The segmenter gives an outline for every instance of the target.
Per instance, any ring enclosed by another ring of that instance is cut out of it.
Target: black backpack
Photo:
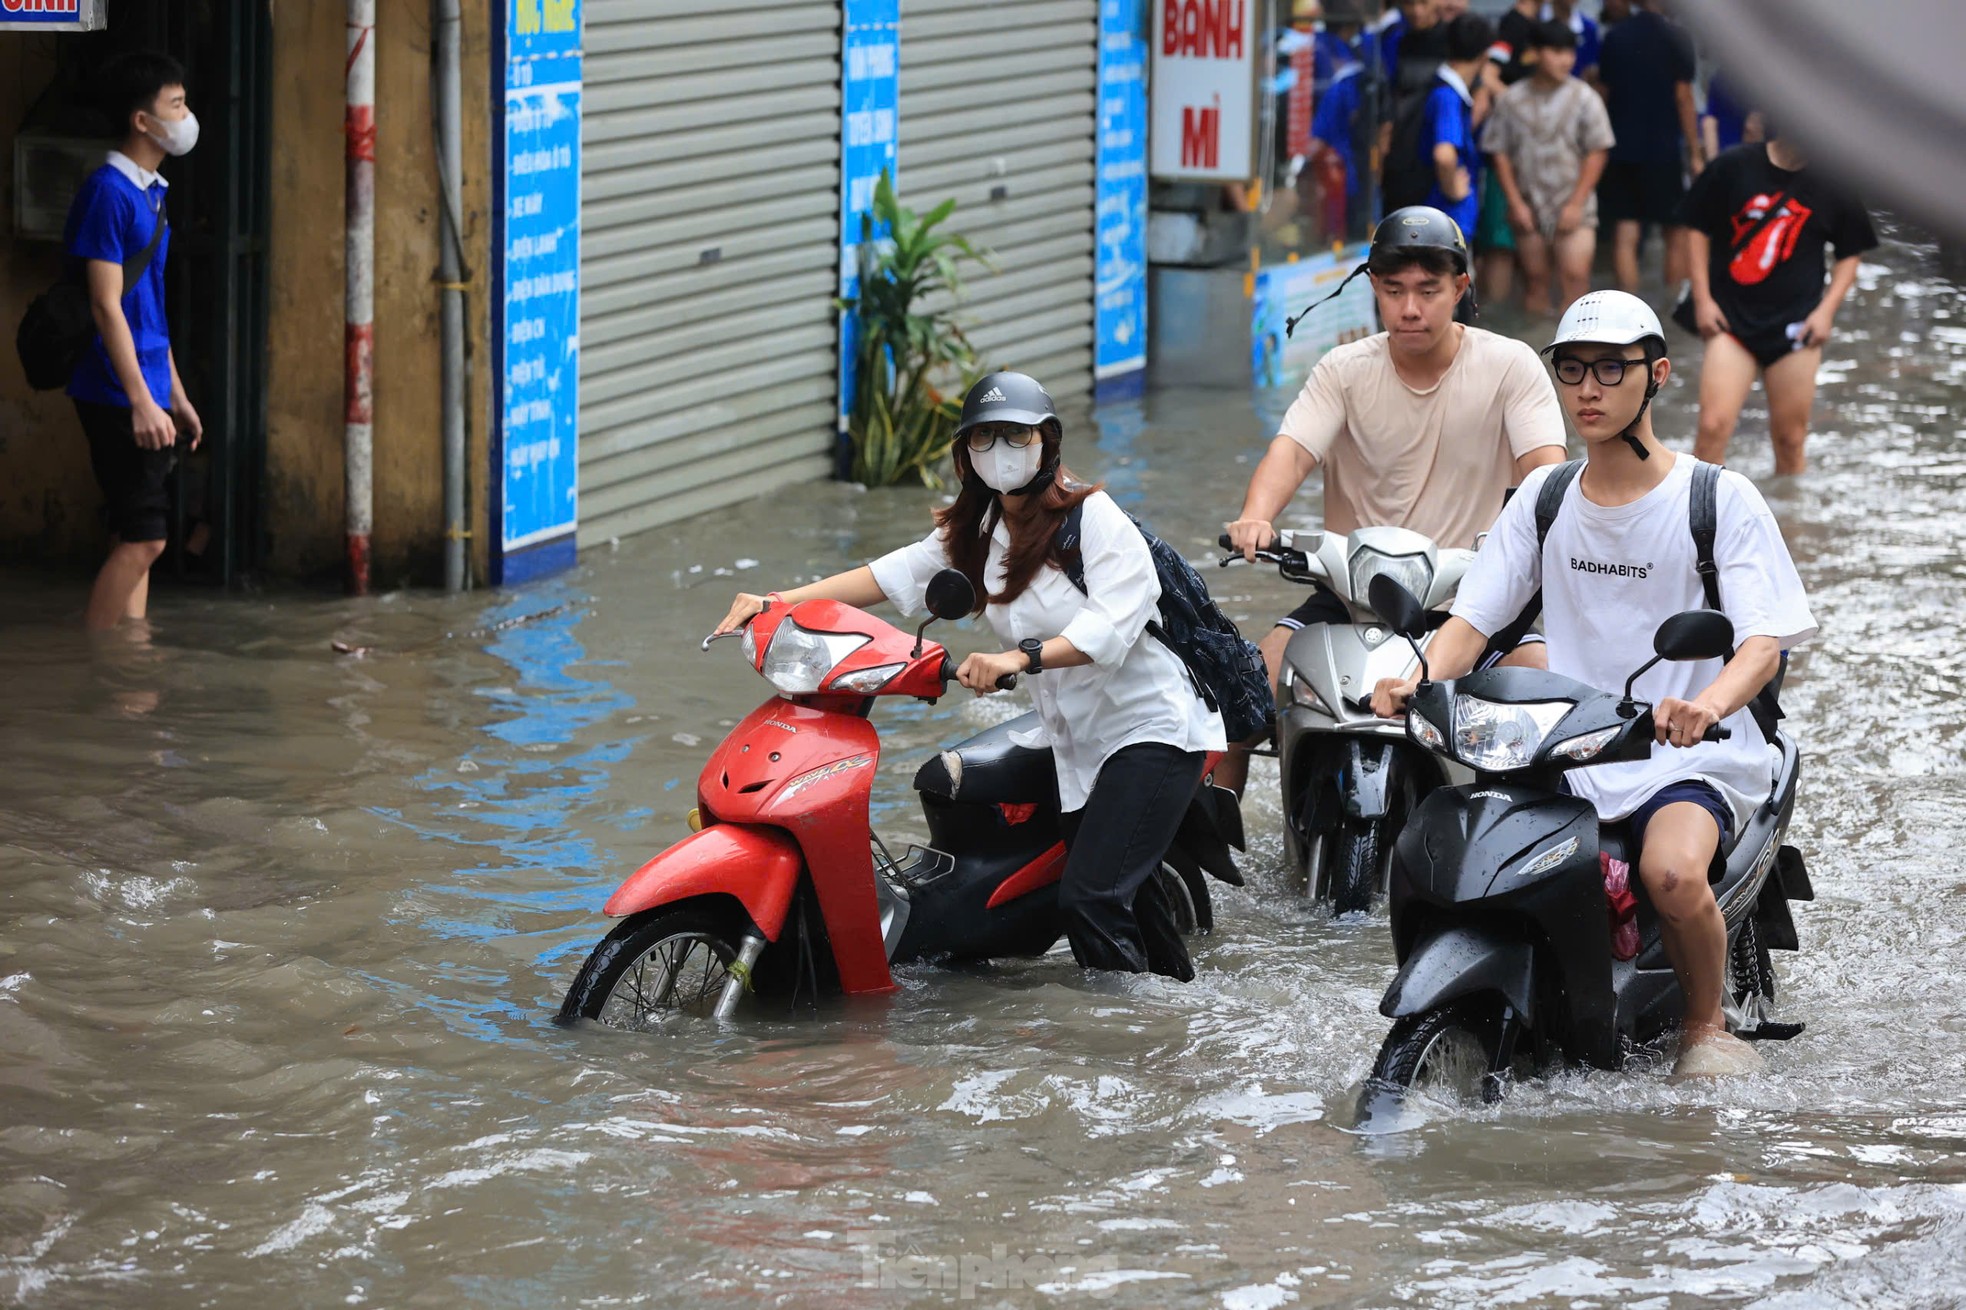
[[[29,386],[36,390],[55,390],[66,386],[97,332],[89,294],[79,261],[71,260],[61,279],[30,302],[17,330],[16,347]],[[141,252],[123,264],[123,295],[144,275],[169,224],[160,206],[151,238]]]
[[[1721,466],[1694,460],[1689,508],[1689,527],[1696,549],[1696,568],[1701,580],[1708,609],[1722,610],[1714,548],[1717,531],[1717,488]],[[1554,469],[1541,488],[1535,509],[1539,554],[1556,519],[1566,492],[1581,472],[1584,460],[1571,460]],[[1775,742],[1778,722],[1786,716],[1777,699],[1788,668],[1788,653],[1783,651],[1778,671],[1747,706],[1766,741]],[[1531,619],[1541,610],[1541,589],[1532,598],[1525,614]]]
[[[1197,693],[1210,710],[1221,713],[1229,743],[1244,741],[1268,731],[1276,709],[1270,680],[1262,655],[1213,601],[1203,580],[1185,558],[1129,515],[1148,545],[1161,590],[1158,622],[1150,620],[1145,628],[1186,666]],[[1083,505],[1082,501],[1070,509],[1057,537],[1068,579],[1088,596],[1080,547]]]
[[[1427,102],[1434,87],[1444,85],[1437,77],[1438,63],[1421,63],[1412,68],[1403,58],[1396,85],[1391,88],[1392,102],[1391,113],[1392,133],[1382,168],[1381,186],[1384,212],[1425,203],[1437,183],[1437,170],[1431,158],[1422,158],[1419,143],[1424,128]],[[1419,75],[1424,68],[1424,81]]]

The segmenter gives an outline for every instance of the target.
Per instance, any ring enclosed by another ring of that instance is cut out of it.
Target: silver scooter
[[[1438,546],[1425,535],[1396,527],[1366,527],[1345,536],[1319,531],[1279,531],[1272,547],[1256,552],[1258,560],[1276,564],[1281,577],[1328,591],[1346,606],[1351,623],[1313,623],[1296,632],[1287,646],[1277,692],[1277,750],[1280,760],[1287,855],[1308,897],[1331,900],[1335,913],[1367,910],[1389,877],[1394,838],[1421,798],[1442,785],[1473,780],[1466,768],[1420,749],[1407,736],[1401,721],[1376,718],[1369,706],[1370,694],[1380,679],[1408,677],[1419,667],[1412,648],[1366,602],[1370,581],[1383,574],[1397,581],[1442,619],[1475,552]]]

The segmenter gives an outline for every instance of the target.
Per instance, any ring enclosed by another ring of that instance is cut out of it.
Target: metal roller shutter
[[[836,413],[838,248],[841,129],[840,9],[828,0],[587,0],[582,187],[579,545],[586,547],[828,473]]]
[[[1031,372],[1057,397],[1087,393],[1093,387],[1095,168],[1099,0],[1000,0],[985,7],[970,0],[903,0],[901,21],[899,182],[904,201],[921,211],[953,195],[959,204],[949,226],[995,254],[998,273],[973,275],[964,304],[964,318],[987,365]]]

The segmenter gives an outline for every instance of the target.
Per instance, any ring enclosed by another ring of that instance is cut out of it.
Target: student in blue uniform
[[[1425,203],[1450,215],[1465,233],[1475,229],[1479,206],[1480,157],[1477,143],[1474,87],[1494,39],[1493,27],[1482,17],[1469,13],[1455,19],[1446,32],[1447,57],[1436,73],[1436,83],[1429,92],[1419,142],[1420,155],[1433,164],[1436,182]]]

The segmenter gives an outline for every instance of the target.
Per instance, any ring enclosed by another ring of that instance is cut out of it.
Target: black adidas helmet
[[[1466,273],[1472,270],[1469,249],[1464,235],[1455,220],[1443,211],[1429,206],[1420,205],[1400,208],[1385,216],[1374,231],[1367,262],[1386,254],[1415,249],[1437,249],[1450,254],[1457,262],[1459,272]]]
[[[1018,372],[996,372],[983,377],[970,388],[965,397],[960,422],[955,435],[959,438],[971,428],[984,423],[1013,423],[1036,427],[1047,421],[1057,422],[1056,411],[1050,396],[1034,378]]]

